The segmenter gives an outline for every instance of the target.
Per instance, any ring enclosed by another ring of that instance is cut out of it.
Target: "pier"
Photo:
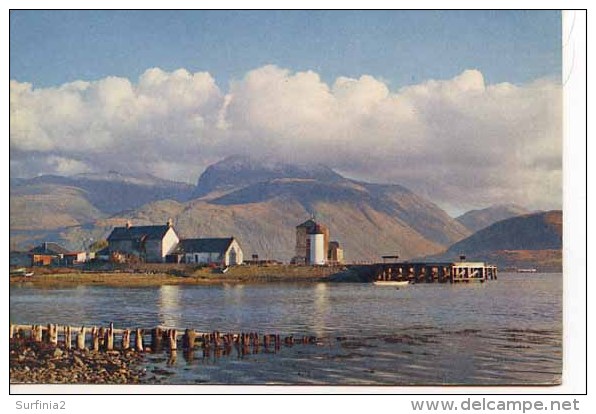
[[[373,280],[378,281],[407,281],[411,283],[447,283],[470,282],[481,282],[497,279],[497,267],[494,265],[489,265],[482,262],[471,262],[461,261],[459,262],[404,262],[382,263],[373,264]]]

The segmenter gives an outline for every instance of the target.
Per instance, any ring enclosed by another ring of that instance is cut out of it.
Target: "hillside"
[[[29,230],[47,230],[62,227],[73,226],[94,221],[106,215],[88,200],[88,194],[80,188],[50,184],[43,185],[39,184],[16,186],[10,190],[10,231]]]
[[[308,209],[299,202],[286,196],[251,203],[224,205],[198,200],[164,209],[163,202],[154,203],[121,218],[122,223],[129,217],[135,223],[144,224],[161,223],[165,211],[175,218],[176,228],[182,237],[212,236],[221,237],[233,235],[239,239],[246,254],[258,254],[262,258],[277,259],[287,261],[294,255],[295,237],[295,226],[309,217],[309,211],[315,211],[317,219],[329,226],[332,240],[339,240],[346,253],[346,258],[350,260],[380,260],[380,255],[400,253],[401,257],[412,257],[421,252],[435,252],[443,249],[443,245],[427,239],[403,222],[381,211],[376,210],[367,203],[355,204],[320,200],[308,204]]]
[[[501,267],[534,267],[540,270],[549,271],[561,271],[562,265],[562,213],[559,209],[554,211],[534,213],[507,219],[497,222],[450,246],[443,254],[434,256],[435,259],[450,260],[463,253],[471,260],[484,260],[496,264]]]
[[[52,194],[56,189],[65,187],[78,189],[87,201],[100,211],[106,214],[118,213],[124,210],[137,208],[147,203],[163,199],[171,199],[180,201],[189,200],[193,185],[165,180],[147,174],[140,176],[130,176],[112,171],[105,174],[80,174],[68,177],[52,175],[45,175],[29,179],[11,181],[11,192],[28,191],[29,187],[34,187],[39,194]]]
[[[213,236],[235,236],[239,238],[246,253],[287,261],[294,255],[295,226],[314,214],[330,228],[332,240],[338,240],[344,249],[347,261],[378,260],[382,254],[398,254],[404,258],[436,253],[470,234],[468,230],[431,202],[398,185],[369,184],[348,179],[325,167],[294,166],[281,163],[261,163],[242,157],[231,157],[209,167],[201,177],[192,194],[204,194],[187,202],[182,195],[179,199],[156,199],[139,207],[108,215],[100,215],[91,222],[52,229],[43,236],[53,236],[73,248],[80,245],[81,240],[104,238],[114,225],[122,225],[128,218],[136,224],[162,223],[171,217],[182,237]],[[39,238],[37,234],[20,232],[21,239]],[[97,210],[102,211],[93,203],[100,195],[84,195]]]
[[[456,218],[456,220],[462,224],[472,232],[475,232],[484,228],[492,224],[505,219],[530,213],[531,212],[523,207],[513,204],[503,204],[489,207],[484,209],[476,210],[471,210]]]
[[[10,234],[11,248],[28,248],[42,241],[57,241],[72,249],[81,249],[90,240],[104,237],[105,229],[101,221],[115,213],[134,209],[153,201],[170,198],[180,200],[189,200],[193,185],[159,179],[148,174],[140,176],[128,176],[113,171],[105,174],[81,174],[68,177],[48,175],[27,179],[10,177]]]

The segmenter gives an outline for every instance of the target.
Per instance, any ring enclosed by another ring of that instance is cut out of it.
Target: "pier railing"
[[[438,263],[417,263],[402,262],[398,263],[378,263],[374,265],[374,280],[385,281],[408,281],[412,283],[450,283],[495,280],[497,279],[497,267],[480,262]]]

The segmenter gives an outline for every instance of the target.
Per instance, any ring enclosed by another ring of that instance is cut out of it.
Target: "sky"
[[[370,181],[399,183],[427,197],[451,212],[513,202],[534,209],[561,208],[561,155],[562,115],[561,88],[561,15],[551,11],[10,11],[10,174],[26,177],[42,174],[71,174],[112,170],[133,174],[144,173],[194,183],[205,167],[233,153],[274,158],[291,162],[325,164],[351,177]]]

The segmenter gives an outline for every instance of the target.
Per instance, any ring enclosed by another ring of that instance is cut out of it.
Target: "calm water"
[[[157,383],[274,384],[548,384],[559,383],[562,369],[561,324],[562,274],[499,274],[499,280],[480,284],[433,285],[423,284],[398,289],[364,284],[293,284],[202,286],[172,286],[133,288],[120,288],[89,286],[44,289],[27,286],[10,286],[10,320],[14,323],[55,323],[87,326],[114,323],[116,327],[150,327],[160,325],[182,328],[189,327],[202,331],[238,332],[243,331],[318,336],[318,344],[283,346],[279,350],[242,355],[235,350],[228,356],[204,355],[200,347],[190,356],[179,351],[175,360],[164,353],[148,355],[146,359],[147,377]]]

